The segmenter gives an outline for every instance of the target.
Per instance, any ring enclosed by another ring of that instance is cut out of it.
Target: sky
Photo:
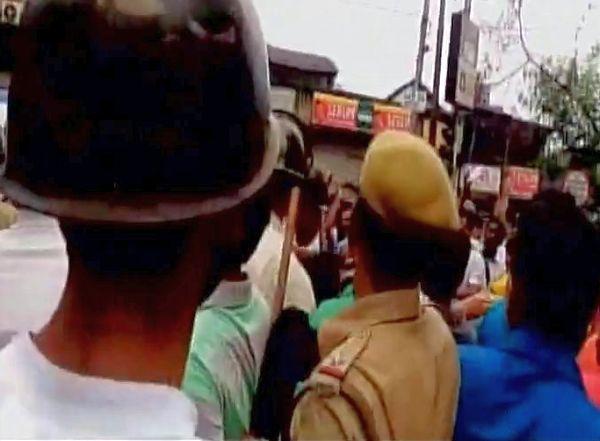
[[[414,77],[420,22],[423,0],[254,0],[260,16],[267,41],[271,44],[285,48],[328,56],[336,63],[339,69],[338,84],[347,90],[384,98],[396,88]],[[583,56],[600,38],[600,0],[524,0],[523,16],[525,35],[529,49],[537,59],[547,56],[573,56],[576,50]],[[518,106],[518,94],[525,90],[521,74],[492,89],[492,104],[503,106],[506,111],[522,117],[526,112]],[[486,51],[499,61],[500,70],[491,76],[491,82],[502,78],[522,64],[526,57],[518,44],[501,54],[484,38],[480,54],[480,60]],[[508,0],[473,0],[472,21],[485,26],[495,25]],[[439,0],[431,0],[431,10],[428,43],[432,49],[426,56],[424,80],[427,85],[432,84],[439,5]],[[451,13],[462,9],[464,0],[446,0],[446,29],[444,42],[442,88],[444,88]],[[581,28],[576,44],[575,37],[577,28]]]

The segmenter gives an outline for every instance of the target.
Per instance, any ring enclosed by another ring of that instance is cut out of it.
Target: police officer
[[[21,205],[57,217],[67,245],[70,270],[60,305],[50,322],[37,335],[19,335],[0,352],[0,438],[191,438],[200,431],[195,406],[180,390],[196,308],[213,289],[220,262],[244,240],[240,227],[268,182],[278,157],[277,138],[270,114],[266,48],[253,6],[246,0],[205,0],[183,1],[155,0],[31,0],[26,5],[22,25],[15,38],[16,63],[12,78],[8,116],[9,132],[6,172],[0,179],[1,191]]]
[[[407,133],[388,132],[377,137],[367,151],[360,178],[360,198],[353,216],[350,235],[351,250],[356,262],[355,284],[357,300],[354,306],[324,324],[319,336],[319,348],[323,360],[306,383],[294,415],[291,432],[292,439],[435,439],[452,439],[459,381],[456,347],[451,333],[438,311],[420,304],[420,285],[439,251],[451,257],[453,250],[468,250],[468,239],[461,233],[458,212],[447,174],[440,159],[426,142]]]

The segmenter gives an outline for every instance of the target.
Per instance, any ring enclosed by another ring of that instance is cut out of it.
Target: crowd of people
[[[7,151],[0,187],[12,205],[55,217],[66,245],[68,270],[60,304],[40,332],[17,334],[0,346],[0,439],[165,438],[304,440],[420,440],[600,440],[600,235],[569,195],[553,190],[540,192],[510,223],[507,217],[508,199],[502,196],[488,214],[466,193],[457,198],[442,160],[426,141],[409,133],[389,131],[376,136],[367,150],[358,186],[336,182],[331,174],[316,168],[303,124],[292,115],[271,111],[266,47],[253,5],[245,0],[63,2],[50,0],[28,7],[14,41],[16,57],[10,92]],[[0,213],[5,228],[17,222],[15,209],[8,205]]]

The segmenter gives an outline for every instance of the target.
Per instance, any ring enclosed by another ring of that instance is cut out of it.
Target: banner
[[[509,167],[507,170],[507,191],[509,197],[517,199],[530,200],[538,193],[540,184],[540,172],[536,169],[517,167]]]
[[[357,130],[357,116],[359,104],[359,100],[350,99],[337,96],[319,93],[315,93],[313,101],[313,110],[312,121],[314,125],[352,130]]]
[[[360,100],[359,103],[357,115],[357,127],[362,130],[366,131],[371,132],[373,127],[374,105],[373,101],[369,100]]]
[[[406,131],[410,131],[411,125],[411,111],[401,107],[382,105],[376,104],[374,108],[373,127],[373,132],[376,134],[387,130]]]
[[[464,186],[465,182],[469,182],[471,185],[471,191],[482,193],[499,195],[500,192],[501,180],[501,169],[498,167],[494,167],[475,164],[464,164],[462,171],[461,185]]]

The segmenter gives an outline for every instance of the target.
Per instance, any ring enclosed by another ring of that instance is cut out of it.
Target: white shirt
[[[249,281],[235,282],[223,281],[199,309],[196,315],[189,356],[183,383],[183,390],[199,404],[198,412],[203,422],[199,422],[197,434],[204,439],[216,440],[241,438],[249,432],[252,405],[258,384],[262,362],[268,337],[271,329],[271,312],[263,297]]]
[[[484,290],[487,286],[485,262],[481,249],[478,243],[472,241],[472,245],[468,262],[465,272],[461,288],[465,288],[469,285],[480,285]]]
[[[84,376],[69,372],[50,363],[36,347],[28,334],[21,334],[0,353],[0,439],[140,439],[189,439],[194,437],[197,423],[197,412],[194,404],[179,390],[163,385],[124,382]]]
[[[281,223],[272,215],[271,222],[266,228],[254,254],[246,264],[244,269],[248,275],[265,297],[272,310],[275,309],[274,301],[284,239]],[[316,309],[315,295],[310,277],[294,253],[292,253],[290,263],[288,281],[284,304],[284,309],[295,308],[310,313]]]
[[[0,232],[0,332],[11,330],[22,332],[37,331],[46,324],[54,312],[61,298],[68,272],[68,261],[65,243],[56,220],[30,210],[20,209],[18,222],[9,229]]]
[[[506,243],[502,243],[497,249],[496,255],[494,259],[489,261],[488,264],[490,272],[490,278],[489,283],[495,282],[505,275],[507,271],[506,262]]]

